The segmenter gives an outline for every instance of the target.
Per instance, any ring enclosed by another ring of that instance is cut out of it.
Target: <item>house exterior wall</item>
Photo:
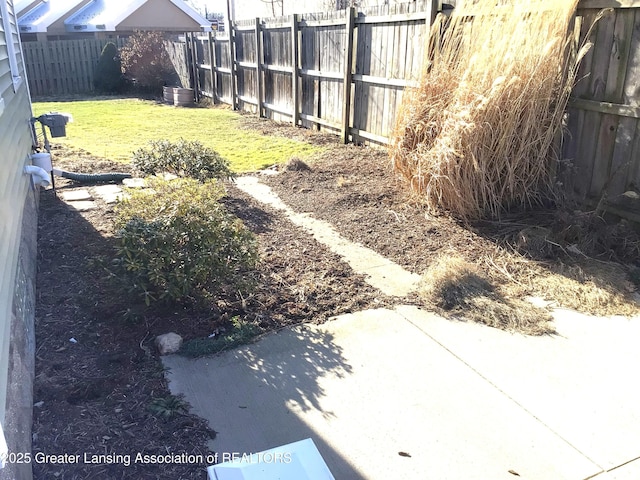
[[[93,0],[85,0],[80,2],[51,24],[47,29],[47,35],[63,35],[67,34],[66,28],[64,22],[68,18],[75,14],[79,10]]]
[[[30,163],[29,156],[32,150],[32,139],[30,131],[31,106],[17,28],[13,8],[13,0],[0,0],[0,153],[0,269],[0,419],[10,452],[30,451],[34,346],[33,333],[35,297],[35,251],[37,191],[32,187],[31,178],[23,174],[24,165]],[[8,464],[0,473],[0,479],[31,479],[31,465]]]
[[[169,0],[149,0],[115,27],[117,31],[151,30],[184,32],[187,31],[200,31],[201,29],[197,22]]]

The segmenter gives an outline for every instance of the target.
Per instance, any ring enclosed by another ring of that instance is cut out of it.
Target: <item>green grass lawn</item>
[[[33,102],[33,111],[36,116],[50,111],[67,112],[73,114],[74,122],[67,125],[67,137],[53,139],[52,143],[64,143],[87,151],[94,155],[126,163],[130,162],[133,151],[146,146],[150,140],[168,139],[174,141],[180,138],[199,141],[228,159],[233,170],[237,172],[253,171],[278,163],[286,162],[292,156],[304,158],[319,148],[304,142],[278,137],[265,136],[258,132],[238,128],[243,119],[237,113],[221,108],[179,108],[150,101],[129,98],[55,102]]]

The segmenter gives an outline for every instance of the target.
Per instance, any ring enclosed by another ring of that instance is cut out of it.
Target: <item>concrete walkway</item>
[[[315,442],[336,479],[512,479],[564,479],[640,479],[640,395],[634,371],[640,363],[640,319],[598,319],[567,312],[557,312],[558,336],[534,338],[516,335],[474,324],[452,322],[407,305],[392,310],[382,309],[344,315],[324,325],[298,327],[267,336],[259,342],[212,358],[192,360],[177,356],[165,357],[172,393],[185,395],[195,414],[206,418],[219,434],[210,447],[217,452],[256,452],[309,437]]]
[[[210,448],[220,454],[257,452],[306,438],[313,439],[336,479],[423,479],[482,480],[515,479],[628,480],[640,478],[640,392],[636,380],[640,357],[640,318],[596,318],[558,309],[554,313],[557,336],[525,337],[478,325],[447,320],[412,306],[401,305],[393,309],[370,310],[341,316],[321,326],[305,325],[270,334],[258,342],[214,357],[192,360],[177,356],[163,357],[173,394],[184,394],[194,413],[207,419],[218,434]],[[279,207],[320,240],[342,244],[345,238],[314,233],[312,217],[300,216],[283,204]],[[402,274],[397,279],[396,296],[415,288],[415,276]],[[247,180],[246,189],[276,203],[280,200],[254,180]],[[351,263],[349,250],[342,255]]]

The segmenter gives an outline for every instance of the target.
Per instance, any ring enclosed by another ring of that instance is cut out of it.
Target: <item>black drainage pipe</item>
[[[119,182],[127,178],[131,178],[131,174],[115,172],[91,174],[86,174],[63,171],[64,170],[53,169],[53,174],[65,178],[82,183],[89,183],[112,182],[114,181]]]

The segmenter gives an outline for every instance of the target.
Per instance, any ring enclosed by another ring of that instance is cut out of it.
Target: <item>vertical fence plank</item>
[[[299,96],[299,59],[300,43],[301,39],[299,33],[298,26],[300,18],[301,17],[297,14],[292,15],[291,28],[291,57],[292,77],[291,81],[292,97],[292,103],[293,111],[292,122],[294,126],[298,126],[300,117]]]
[[[627,185],[630,188],[640,191],[640,120],[636,120],[636,128],[635,137],[630,157],[631,164],[629,170]]]
[[[349,139],[351,108],[351,91],[352,79],[353,59],[354,37],[354,22],[356,13],[355,8],[351,7],[347,12],[345,27],[346,43],[344,67],[343,88],[342,124],[341,139],[344,144],[348,143]]]
[[[254,39],[256,48],[255,52],[256,62],[256,74],[255,83],[257,107],[257,114],[259,118],[263,116],[262,111],[262,103],[263,99],[261,74],[262,58],[261,26],[260,18],[258,16],[255,20],[255,35]]]
[[[312,29],[312,34],[315,38],[315,44],[317,47],[312,53],[312,57],[315,61],[313,67],[315,70],[322,71],[322,62],[324,59],[324,37],[322,33],[322,27],[316,27]],[[322,94],[323,80],[321,77],[313,78],[313,108],[312,112],[315,117],[320,118],[322,117],[321,108],[321,102],[324,98]],[[314,124],[316,130],[320,131],[322,126],[318,123]],[[319,15],[321,20],[325,15]]]
[[[191,87],[195,88],[194,81],[193,69],[194,69],[193,63],[192,48],[190,40],[189,33],[185,32],[184,34],[185,38],[185,47],[187,63],[188,67],[188,77],[189,85],[185,86],[188,88]]]
[[[428,0],[426,4],[426,10],[427,14],[426,23],[427,33],[434,22],[438,11],[438,0]]]
[[[210,94],[213,102],[216,103],[217,84],[216,65],[215,52],[214,41],[214,37],[212,32],[208,32],[208,44],[210,71],[211,90]]]
[[[229,32],[229,64],[231,72],[230,76],[231,100],[232,108],[237,111],[238,107],[238,92],[239,84],[238,86],[237,64],[236,65],[237,57],[237,47],[236,43],[238,40],[238,36],[234,25],[232,25]]]
[[[195,97],[195,101],[198,102],[200,98],[200,91],[202,87],[201,85],[199,72],[198,69],[198,50],[196,42],[196,37],[194,32],[189,32],[190,41],[191,45],[191,51],[193,70],[193,88]]]

